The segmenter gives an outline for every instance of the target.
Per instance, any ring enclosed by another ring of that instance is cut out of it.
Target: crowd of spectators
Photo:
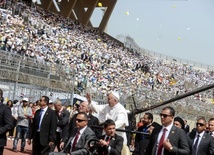
[[[90,27],[82,26],[78,21],[74,21],[46,11],[38,7],[21,2],[14,3],[7,0],[7,9],[2,8],[0,11],[0,49],[11,53],[23,55],[23,57],[30,57],[40,64],[48,64],[46,65],[56,64],[63,65],[63,67],[74,72],[75,78],[75,83],[80,91],[86,88],[90,88],[95,92],[100,92],[105,94],[110,90],[114,90],[118,91],[124,96],[129,96],[133,94],[143,95],[143,90],[147,89],[155,92],[159,92],[176,95],[190,91],[195,88],[213,83],[213,71],[207,71],[200,69],[196,69],[192,66],[187,64],[180,64],[175,61],[170,62],[157,58],[151,56],[138,53],[126,48],[121,44],[111,39],[105,34],[100,35],[96,29]],[[212,93],[197,94],[194,98],[204,102],[208,102],[207,98],[212,98]]]

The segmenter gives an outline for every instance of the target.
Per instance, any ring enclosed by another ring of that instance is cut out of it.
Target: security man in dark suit
[[[7,142],[6,133],[7,132],[11,129],[12,129],[13,125],[13,120],[10,108],[7,106],[3,104],[4,99],[3,98],[3,92],[0,88],[0,155],[3,155],[4,147],[5,145],[6,147],[6,140]]]
[[[206,120],[203,118],[199,118],[197,121],[196,126],[196,130],[189,133],[188,136],[189,147],[191,152],[190,155],[214,155],[214,139],[209,133],[205,132],[206,126]]]
[[[177,128],[177,127],[173,125],[173,121],[175,113],[175,111],[172,107],[168,106],[164,108],[163,108],[161,113],[160,114],[161,121],[162,125],[162,128],[155,128],[152,133],[150,137],[149,144],[147,148],[146,154],[149,155],[176,155],[174,154],[191,155],[189,154],[190,152],[188,142],[185,131],[183,129]]]
[[[121,155],[121,153],[123,146],[123,137],[120,136],[115,133],[116,131],[116,126],[114,121],[110,119],[109,119],[104,122],[104,130],[106,134],[100,137],[99,146],[97,152],[97,154],[102,155],[109,155],[107,154],[114,155]]]
[[[89,154],[88,145],[87,147],[88,142],[90,139],[94,139],[96,137],[94,133],[91,129],[91,128],[87,126],[88,122],[88,118],[87,114],[83,112],[79,112],[76,117],[76,127],[72,129],[69,133],[69,136],[63,138],[61,143],[60,146],[61,149],[64,149],[64,152],[69,153],[72,155],[85,155]]]
[[[30,128],[28,138],[28,142],[29,146],[31,143],[31,139],[33,139],[33,145],[32,154],[35,155],[48,155],[51,149],[52,146],[53,148],[56,139],[56,135],[57,119],[56,112],[52,110],[48,107],[49,99],[47,96],[42,96],[40,100],[39,101],[40,109],[36,111],[35,115],[33,119],[33,122]]]

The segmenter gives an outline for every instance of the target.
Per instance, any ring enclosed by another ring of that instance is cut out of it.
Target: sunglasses
[[[160,115],[159,113],[160,117],[164,117],[165,118],[169,116],[173,116],[171,115],[169,115],[160,113]]]
[[[76,119],[77,122],[82,122],[87,120]]]
[[[204,124],[202,123],[196,123],[196,126],[204,126]]]

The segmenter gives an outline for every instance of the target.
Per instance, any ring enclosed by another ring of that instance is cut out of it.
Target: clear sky
[[[117,35],[122,34],[131,36],[140,47],[156,52],[175,57],[194,61],[205,64],[214,65],[214,0],[118,0],[108,24],[107,30],[109,34],[116,38]],[[92,17],[92,21],[96,27],[97,26],[102,16],[102,11],[98,8]]]

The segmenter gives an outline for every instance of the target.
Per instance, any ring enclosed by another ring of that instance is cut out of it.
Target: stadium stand
[[[122,97],[122,102],[127,103],[132,102],[130,96],[134,95],[138,107],[147,107],[170,98],[174,96],[188,92],[196,88],[213,83],[213,71],[196,69],[192,66],[188,64],[181,64],[174,61],[166,61],[160,58],[155,57],[137,52],[125,47],[104,34],[100,35],[97,29],[84,26],[77,22],[68,19],[56,14],[48,12],[36,6],[30,6],[25,3],[19,2],[14,5],[8,1],[7,9],[0,9],[0,24],[1,60],[1,64],[7,63],[7,65],[17,66],[18,60],[24,62],[25,69],[19,69],[24,74],[32,75],[47,78],[51,70],[51,76],[49,80],[53,80],[55,84],[58,79],[64,81],[64,84],[60,84],[50,87],[65,89],[70,86],[73,81],[78,90],[84,94],[86,90],[95,94],[94,98],[103,98],[108,91],[113,90],[119,91]],[[174,103],[178,110],[188,115],[196,115],[198,111],[201,111],[200,115],[209,116],[214,112],[212,107],[213,97],[212,90],[207,91]],[[40,84],[48,86],[49,82]],[[39,84],[39,80],[36,84]]]

